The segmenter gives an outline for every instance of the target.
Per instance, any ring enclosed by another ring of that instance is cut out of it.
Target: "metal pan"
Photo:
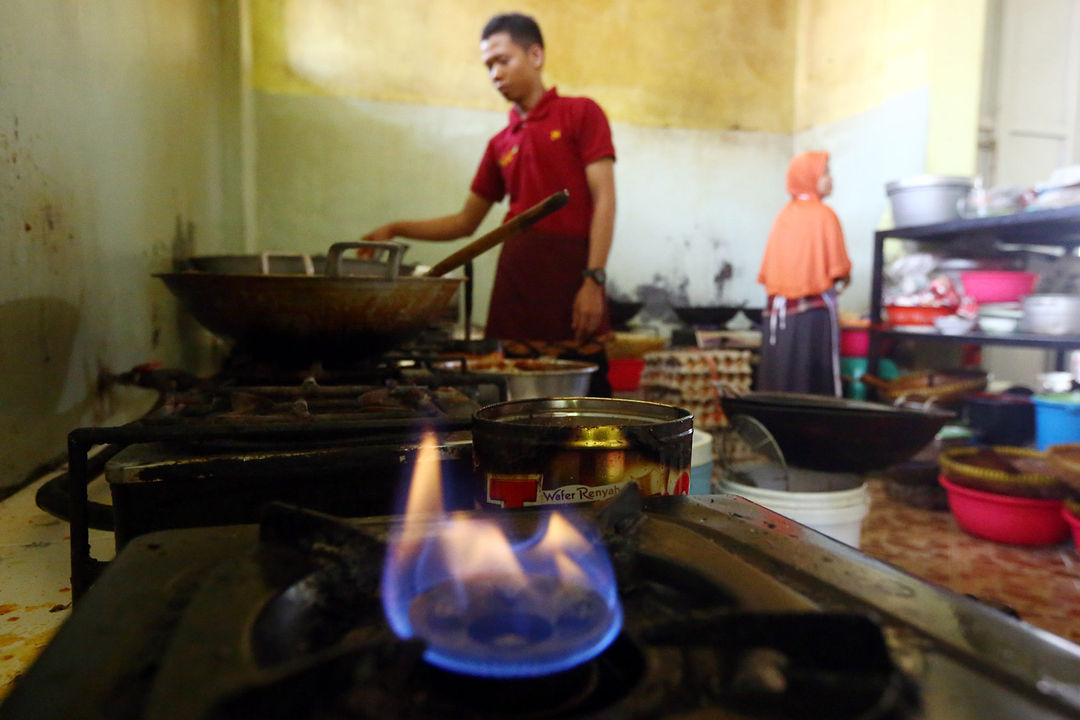
[[[569,196],[566,190],[555,194],[459,250],[420,277],[400,275],[401,258],[406,246],[396,243],[343,242],[332,245],[327,254],[325,274],[240,274],[196,271],[156,274],[198,322],[214,333],[257,355],[266,356],[309,355],[313,357],[335,354],[362,356],[377,354],[410,339],[441,318],[463,279],[445,278],[440,276],[518,233],[541,218],[565,205]],[[387,254],[385,261],[377,265],[378,275],[349,275],[343,268],[343,253],[348,249],[370,247]]]
[[[822,396],[776,392],[752,392],[736,397],[721,397],[720,402],[726,416],[747,415],[761,423],[775,439],[787,461],[793,465],[813,470],[860,473],[884,468],[907,460],[932,441],[937,433],[955,414],[941,409],[888,405]]]

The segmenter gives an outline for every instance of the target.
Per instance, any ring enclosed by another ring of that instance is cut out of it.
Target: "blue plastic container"
[[[1037,449],[1044,450],[1053,445],[1080,442],[1080,393],[1073,392],[1032,396],[1035,407],[1035,436]]]
[[[700,494],[711,494],[711,488],[713,465],[713,439],[710,433],[695,429],[693,433],[691,467],[690,471],[689,494],[695,495]]]

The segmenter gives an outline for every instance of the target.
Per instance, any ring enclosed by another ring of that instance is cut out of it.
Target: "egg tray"
[[[947,450],[941,454],[939,460],[942,473],[955,484],[975,490],[1017,497],[1044,499],[1060,499],[1069,495],[1069,487],[1062,480],[1063,473],[1052,465],[1047,453],[1028,448],[1001,446],[968,446]]]

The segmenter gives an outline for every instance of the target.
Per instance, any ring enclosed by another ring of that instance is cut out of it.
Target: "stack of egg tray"
[[[646,363],[641,378],[643,399],[677,406],[692,412],[695,417],[695,427],[707,430],[723,427],[726,423],[720,403],[721,385],[737,393],[750,392],[757,360],[757,352],[752,349],[721,349],[707,350],[688,348],[677,350],[649,352],[644,357]]]

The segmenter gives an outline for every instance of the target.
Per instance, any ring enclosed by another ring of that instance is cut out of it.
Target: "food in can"
[[[473,439],[474,459],[478,470],[480,503],[487,507],[514,508],[564,504],[593,503],[610,500],[633,483],[643,495],[688,494],[692,447],[693,415],[675,406],[633,400],[571,397],[513,401],[487,406],[474,415]]]

